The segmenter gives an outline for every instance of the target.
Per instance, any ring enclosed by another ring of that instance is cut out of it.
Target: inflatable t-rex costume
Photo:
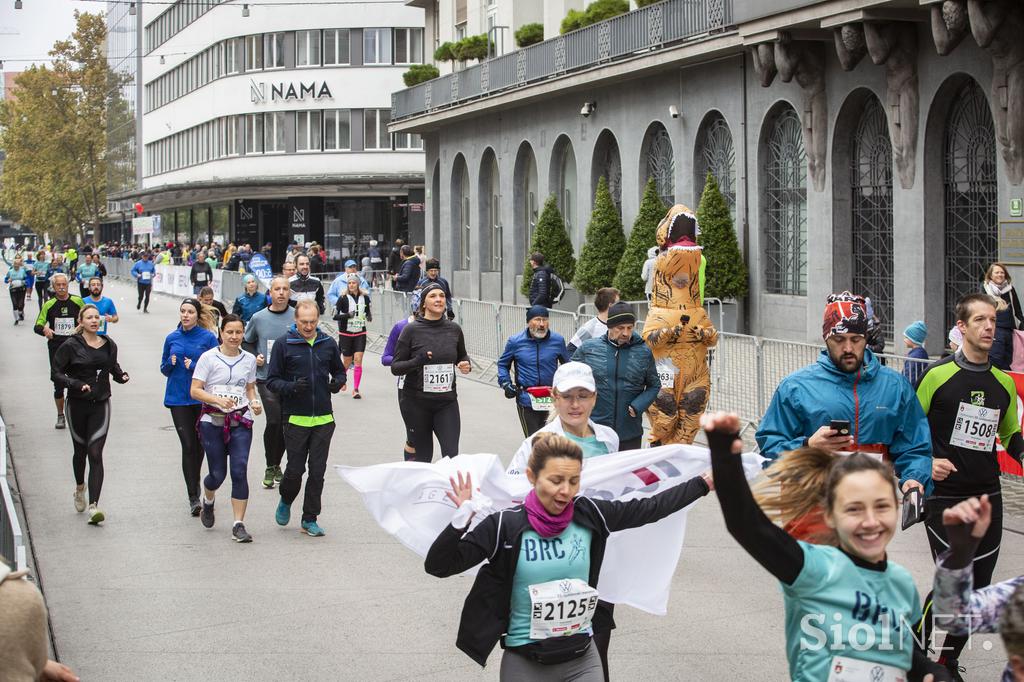
[[[651,304],[642,335],[649,346],[657,363],[662,389],[648,411],[652,442],[668,443],[692,443],[699,429],[699,420],[707,405],[710,392],[710,376],[707,359],[707,349],[717,344],[718,334],[708,318],[702,305],[699,280],[701,261],[701,247],[695,244],[699,229],[694,213],[685,206],[676,204],[658,225],[656,239],[661,251],[655,262]]]

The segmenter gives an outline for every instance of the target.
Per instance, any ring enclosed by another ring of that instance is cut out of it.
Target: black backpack
[[[564,284],[558,275],[553,270],[549,274],[549,297],[552,306],[560,301],[563,297],[565,292],[565,288]]]

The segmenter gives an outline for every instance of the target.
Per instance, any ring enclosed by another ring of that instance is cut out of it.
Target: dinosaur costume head
[[[695,215],[686,205],[676,204],[667,213],[656,230],[656,241],[661,250],[655,264],[655,279],[652,287],[653,307],[682,308],[693,307],[700,299],[699,283],[698,279],[702,249],[695,242],[701,231]]]

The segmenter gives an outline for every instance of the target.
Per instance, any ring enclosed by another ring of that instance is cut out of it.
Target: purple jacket
[[[394,325],[390,333],[384,350],[381,357],[382,366],[391,366],[399,337],[403,329],[407,326],[409,322],[408,318],[404,318]]]

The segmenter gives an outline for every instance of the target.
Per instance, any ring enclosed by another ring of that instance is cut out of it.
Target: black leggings
[[[110,401],[94,402],[86,400],[68,399],[64,405],[69,429],[73,443],[73,471],[77,485],[83,485],[85,481],[85,473],[87,460],[89,467],[88,492],[89,503],[94,504],[98,502],[104,478],[104,469],[102,455],[108,432],[110,420]]]
[[[45,302],[50,298],[49,291],[49,281],[38,281],[34,284],[37,295],[37,300],[40,310]]]
[[[148,306],[150,302],[150,297],[152,289],[152,284],[142,284],[141,281],[138,285],[138,299],[137,308],[143,304],[143,299],[145,299],[145,304],[144,309],[148,311]]]
[[[205,455],[197,430],[197,423],[201,413],[201,404],[196,405],[170,406],[172,419],[181,444],[182,470],[188,496],[190,500],[199,496],[201,466]]]
[[[263,436],[263,440],[267,467],[280,466],[285,450],[285,445],[283,429],[283,418],[280,397],[269,388],[264,381],[257,381],[257,388],[262,402],[264,414],[266,418],[266,424]]]
[[[10,295],[12,302],[13,310],[19,313],[23,313],[24,309],[24,305],[27,288],[23,286],[16,288],[10,288]]]
[[[415,449],[414,461],[430,463],[433,458],[433,436],[436,435],[441,448],[441,454],[445,457],[453,457],[458,454],[461,425],[458,400],[439,401],[407,396],[404,401],[405,410],[408,415],[407,424],[412,430],[412,444]]]
[[[998,557],[1002,537],[1003,505],[1001,494],[989,495],[992,506],[992,519],[990,527],[978,546],[973,564],[974,590],[990,585]],[[945,510],[968,498],[929,498],[926,505],[927,517],[924,523],[933,559],[939,554],[949,549],[941,514]],[[955,636],[947,634],[942,648],[936,651],[947,659],[958,659],[968,640],[968,636]],[[932,592],[925,598],[922,622],[923,641],[928,643],[932,633],[933,615],[931,611],[932,603]]]
[[[407,405],[403,392],[400,388],[398,391],[398,403],[400,411],[406,430],[406,444],[407,448],[403,450],[404,459],[407,461],[415,461],[414,432],[412,424],[412,414]],[[411,448],[412,452],[407,451]]]

